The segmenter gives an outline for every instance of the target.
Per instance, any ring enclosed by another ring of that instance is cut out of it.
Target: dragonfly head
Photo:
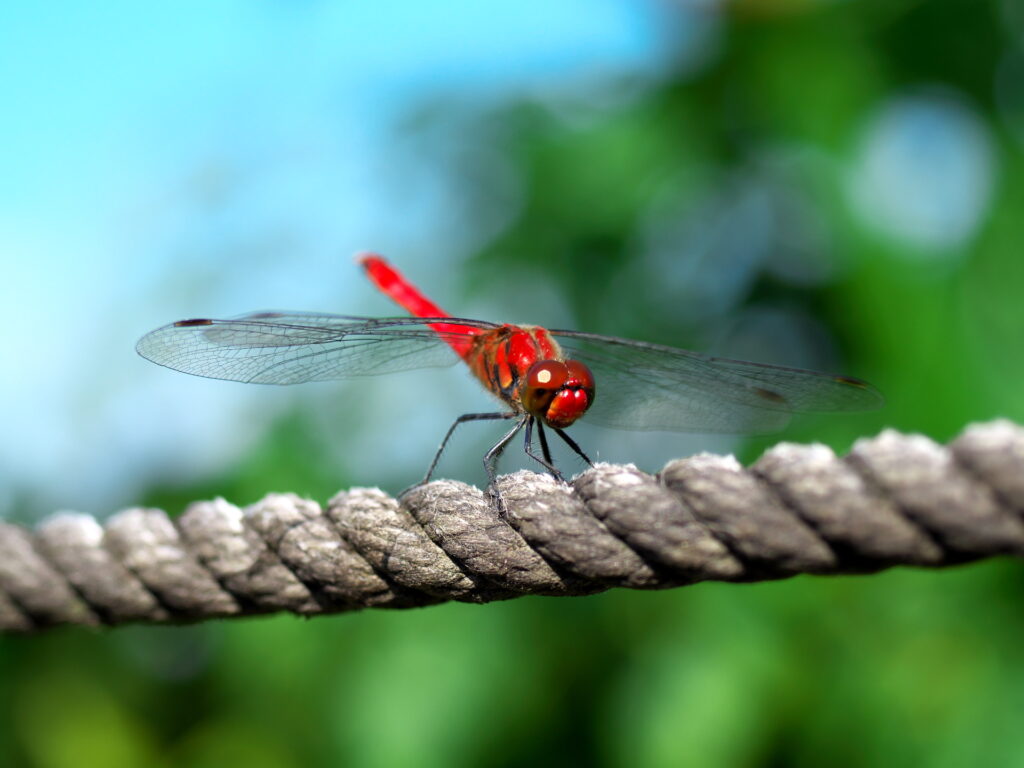
[[[589,368],[581,362],[574,360],[560,361],[551,359],[539,361],[533,364],[528,371],[521,401],[528,412],[550,426],[557,428],[566,428],[582,416],[594,401],[595,391],[594,378]]]

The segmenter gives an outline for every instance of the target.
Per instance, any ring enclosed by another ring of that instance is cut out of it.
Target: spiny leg
[[[553,460],[551,456],[542,421],[537,421],[537,429],[543,455],[548,463],[553,464]]]
[[[494,420],[514,418],[519,414],[512,412],[497,412],[493,413],[485,413],[465,414],[457,418],[450,427],[436,452],[424,478],[419,485],[424,485],[429,482],[450,439],[456,428],[461,424],[465,422],[483,420]]]
[[[526,428],[525,443],[524,447],[527,455],[535,460],[542,465],[558,480],[564,482],[564,478],[561,473],[550,460],[550,455],[541,423],[537,420],[538,431],[541,436],[541,443],[544,454],[544,458],[539,457],[532,452],[532,429],[534,422],[534,417],[528,417]]]
[[[593,463],[589,458],[582,450],[575,441],[571,438],[561,429],[552,427],[555,431],[571,449],[592,467]]]
[[[513,437],[527,424],[531,417],[525,414],[511,430],[502,437],[485,455],[483,461],[488,477],[488,487],[496,498],[499,512],[503,517],[506,512],[506,507],[497,485],[496,465],[499,457]]]

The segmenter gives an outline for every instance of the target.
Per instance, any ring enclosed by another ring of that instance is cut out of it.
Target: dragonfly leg
[[[524,415],[511,430],[502,437],[484,456],[483,463],[488,476],[489,488],[495,497],[500,515],[504,517],[507,511],[503,499],[497,486],[496,466],[498,459],[510,441],[524,426],[529,424],[532,419],[529,415]]]
[[[510,419],[519,415],[514,412],[497,412],[495,413],[485,413],[465,414],[457,418],[453,423],[448,430],[435,454],[426,474],[419,485],[424,485],[429,482],[450,439],[456,428],[462,423],[472,421],[489,420]]]
[[[548,463],[553,464],[553,460],[551,456],[542,422],[538,421],[537,424],[537,429],[544,458]]]
[[[530,416],[526,424],[525,449],[526,454],[542,465],[559,481],[565,482],[564,476],[554,465],[551,459],[541,423],[537,422],[544,458],[539,457],[532,452],[532,430],[535,419]]]
[[[561,429],[557,428],[553,428],[566,444],[590,466],[592,467],[593,463],[587,455],[582,450],[575,441],[571,438]]]

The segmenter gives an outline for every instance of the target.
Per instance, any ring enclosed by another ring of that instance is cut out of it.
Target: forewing
[[[198,376],[251,383],[290,384],[374,375],[419,368],[448,366],[460,360],[448,343],[449,337],[465,338],[468,334],[441,333],[429,327],[429,323],[452,322],[453,318],[368,318],[326,314],[263,312],[226,320],[204,319],[180,321],[155,330],[142,337],[136,347],[140,355],[163,366]],[[484,329],[494,327],[491,323],[460,319],[457,323]]]
[[[852,378],[804,370],[707,356],[681,349],[574,331],[553,331],[568,358],[580,359],[593,369],[596,385],[596,399],[584,418],[594,423],[625,429],[764,434],[784,428],[792,413],[858,411],[881,407],[883,397],[867,383]]]

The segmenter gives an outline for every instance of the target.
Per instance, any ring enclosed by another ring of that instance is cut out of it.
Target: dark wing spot
[[[283,314],[279,312],[272,312],[269,311],[265,312],[257,312],[249,314],[246,319],[267,319],[278,318],[283,316]]]
[[[865,389],[869,386],[865,381],[851,377],[841,376],[834,376],[834,380],[840,383],[847,384],[858,388]]]
[[[211,325],[214,323],[211,319],[191,319],[174,322],[174,327],[187,327]]]
[[[756,387],[758,388],[754,388],[755,393],[760,397],[771,402],[782,405],[786,404],[786,399],[778,393],[767,389]]]

